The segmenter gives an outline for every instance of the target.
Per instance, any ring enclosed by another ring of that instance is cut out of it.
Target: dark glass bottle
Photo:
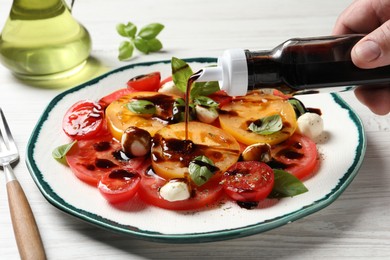
[[[351,59],[351,51],[353,47],[364,35],[344,35],[340,36],[334,36],[310,38],[301,38],[291,39],[283,43],[272,50],[266,51],[230,50],[218,59],[218,65],[211,74],[207,72],[208,68],[202,70],[207,75],[200,75],[198,81],[206,81],[203,79],[209,79],[219,80],[221,87],[229,93],[234,92],[235,95],[241,95],[251,90],[266,88],[278,88],[285,93],[314,92],[333,87],[341,87],[359,85],[368,85],[386,83],[390,83],[390,66],[371,69],[361,69],[355,66]]]

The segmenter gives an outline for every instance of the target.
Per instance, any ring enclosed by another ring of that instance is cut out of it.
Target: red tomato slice
[[[113,139],[111,135],[106,135],[104,136],[89,140],[81,140],[77,142],[67,154],[66,157],[67,162],[73,173],[81,180],[91,185],[96,186],[105,174],[108,173],[119,170],[125,170],[131,172],[135,171],[140,166],[144,160],[144,157],[128,158],[121,150],[121,144]]]
[[[130,171],[123,169],[118,169],[120,170],[115,170],[107,173],[103,176],[98,185],[98,188],[100,192],[107,201],[111,203],[119,203],[127,201],[131,199],[136,193],[138,189],[141,177],[138,173],[134,171]]]
[[[102,129],[105,123],[104,116],[104,109],[101,105],[96,102],[91,101],[87,100],[83,100],[76,103],[68,109],[63,119],[62,126],[63,130],[70,138],[78,140],[87,139],[95,137]]]
[[[285,94],[279,90],[275,89],[273,91],[273,95],[278,96],[282,98],[287,100],[288,99],[292,97],[294,97],[290,94]]]
[[[319,167],[320,162],[318,152],[315,143],[309,138],[305,136],[294,133],[290,138],[283,142],[272,147],[271,151],[271,155],[273,159],[269,165],[273,168],[279,168],[284,170],[292,174],[300,179],[304,179],[314,174]]]
[[[138,194],[145,203],[153,205],[162,208],[172,210],[191,210],[213,205],[220,198],[223,193],[221,184],[219,186],[220,179],[217,178],[209,180],[207,183],[199,187],[192,187],[192,197],[186,200],[170,202],[162,198],[159,193],[160,188],[164,185],[167,181],[154,173],[149,164],[144,166],[144,169],[141,174],[141,183],[138,192]]]
[[[222,181],[224,190],[227,195],[234,200],[240,202],[257,202],[264,199],[269,195],[272,190],[274,183],[274,174],[272,169],[266,164],[261,162],[255,161],[246,161],[244,162],[238,162],[230,167],[225,173]]]
[[[137,90],[130,88],[123,88],[112,92],[112,93],[107,95],[99,100],[99,104],[100,104],[105,108],[114,101],[125,95],[135,92],[137,92]]]
[[[219,106],[220,108],[232,101],[232,97],[228,95],[225,91],[223,91],[221,90],[209,95],[208,97],[214,100],[214,101],[219,103]]]
[[[161,78],[160,72],[154,72],[147,74],[138,76],[131,79],[127,82],[127,86],[130,88],[140,91],[157,91],[160,86],[160,82]]]

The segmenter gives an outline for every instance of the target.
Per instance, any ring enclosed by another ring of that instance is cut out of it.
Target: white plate
[[[94,100],[125,86],[128,79],[135,76],[159,70],[163,78],[171,74],[170,60],[130,65],[117,69],[79,86],[64,92],[53,99],[43,113],[29,141],[27,153],[27,164],[34,180],[42,193],[49,202],[63,211],[88,222],[110,230],[153,241],[183,243],[223,240],[255,234],[275,228],[311,214],[329,205],[346,189],[357,173],[365,152],[366,140],[362,124],[355,112],[336,94],[305,95],[299,97],[307,107],[321,108],[325,127],[325,138],[317,144],[322,159],[320,171],[304,183],[310,191],[304,194],[291,198],[284,198],[270,206],[265,201],[259,208],[252,210],[243,209],[232,202],[227,202],[218,207],[194,212],[177,212],[144,205],[137,199],[119,208],[113,206],[106,202],[97,189],[79,181],[69,169],[52,158],[52,149],[70,141],[62,131],[62,118],[66,110],[77,101],[88,98]],[[216,63],[214,58],[197,58],[186,60],[195,71],[205,66]]]

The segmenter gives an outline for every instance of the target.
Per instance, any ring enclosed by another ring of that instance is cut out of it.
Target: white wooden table
[[[41,194],[31,177],[24,162],[27,143],[34,126],[49,101],[63,90],[32,87],[17,80],[4,67],[0,65],[0,104],[6,115],[21,153],[21,160],[14,170],[25,190],[40,229],[48,259],[194,259],[200,258],[259,259],[263,258],[284,259],[372,259],[376,258],[390,259],[390,116],[376,116],[354,98],[353,93],[343,93],[343,97],[363,120],[368,142],[366,157],[359,173],[347,190],[332,204],[323,210],[285,226],[258,235],[214,243],[177,245],[148,242],[108,232],[69,216],[50,205]],[[269,49],[292,37],[317,36],[330,34],[337,15],[353,1],[349,0],[326,1],[320,0],[247,0],[243,1],[227,0],[172,0],[156,1],[150,0],[134,1],[118,0],[112,1],[84,0],[76,2],[73,14],[90,32],[93,42],[92,56],[108,69],[116,68],[130,63],[154,60],[169,59],[173,56],[182,58],[206,56],[216,57],[225,49],[235,47],[253,49]],[[148,56],[136,54],[135,58],[128,62],[118,62],[117,57],[117,48],[121,40],[115,30],[116,23],[131,21],[140,26],[153,22],[163,23],[166,27],[159,37],[164,44],[164,51]],[[4,180],[2,175],[0,181],[0,259],[19,259],[18,253],[11,224]],[[12,0],[0,0],[0,26],[2,27],[8,15]]]

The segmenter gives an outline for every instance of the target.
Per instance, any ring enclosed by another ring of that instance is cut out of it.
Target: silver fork
[[[19,153],[2,110],[0,109],[0,164],[3,168],[5,174],[8,199],[15,237],[21,259],[46,259],[45,253],[44,249],[36,222],[30,206],[22,188],[15,176],[12,169],[11,164],[19,159]]]

